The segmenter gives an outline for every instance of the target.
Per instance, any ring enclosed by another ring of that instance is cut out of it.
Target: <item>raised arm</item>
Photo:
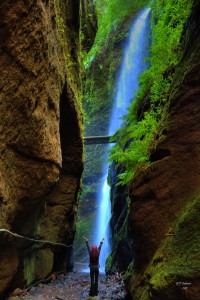
[[[104,237],[100,242],[100,244],[98,248],[100,252],[104,239],[105,241],[105,239]]]
[[[90,252],[90,246],[89,248],[88,238],[84,237],[83,238],[84,242],[85,241],[87,248],[88,252]]]

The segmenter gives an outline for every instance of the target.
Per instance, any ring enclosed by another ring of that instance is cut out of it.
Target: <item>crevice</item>
[[[72,98],[70,87],[67,87],[67,83],[65,83],[62,93],[60,97],[60,139],[61,143],[62,161],[62,173],[71,174],[76,174],[80,173],[79,167],[80,163],[80,157],[82,149],[81,147],[80,126],[77,113],[75,104]]]
[[[151,154],[150,158],[150,162],[155,162],[159,160],[161,160],[167,157],[171,156],[171,153],[169,149],[159,149],[155,151]]]
[[[72,24],[74,28],[77,32],[79,31],[80,21],[80,1],[78,0],[73,0],[72,11],[73,17],[71,21],[72,21]]]

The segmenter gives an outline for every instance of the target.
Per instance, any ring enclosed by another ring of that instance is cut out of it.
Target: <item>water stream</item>
[[[119,76],[116,86],[116,94],[113,100],[113,104],[110,121],[110,125],[108,131],[108,135],[113,135],[117,129],[119,129],[122,125],[122,116],[127,113],[127,109],[131,102],[134,101],[135,93],[138,88],[138,76],[146,69],[148,64],[144,59],[149,56],[150,34],[149,23],[148,21],[150,9],[146,8],[141,11],[136,18],[130,30],[129,38],[125,49],[121,67],[120,69]],[[100,258],[100,272],[104,274],[106,259],[110,251],[109,230],[109,221],[111,216],[110,197],[110,188],[107,182],[107,178],[109,165],[105,159],[105,163],[102,168],[103,174],[104,174],[100,180],[100,187],[97,193],[98,197],[96,200],[97,211],[96,220],[96,224],[92,225],[93,229],[91,227],[90,245],[99,245],[100,240],[104,237],[106,238],[102,247]],[[83,263],[82,272],[89,272],[88,263],[84,263],[88,260],[88,252],[80,263]],[[107,152],[109,153],[110,144],[108,145]]]
[[[125,50],[117,85],[117,91],[114,99],[108,135],[113,135],[117,129],[119,129],[123,122],[121,119],[123,115],[127,113],[127,108],[134,99],[135,92],[138,88],[138,77],[147,67],[147,63],[144,58],[148,57],[149,45],[149,24],[148,20],[150,9],[145,7],[138,15],[134,22],[130,31],[130,36]],[[111,213],[110,202],[110,189],[107,183],[108,165],[106,161],[103,168],[104,170],[104,176],[101,181],[101,188],[98,194],[99,196],[97,200],[98,202],[97,223],[95,227],[94,239],[94,243],[98,245],[101,239],[105,237],[105,241],[102,247],[100,258],[100,272],[104,272],[106,259],[110,251],[109,234],[109,221]],[[110,147],[108,146],[108,152]]]

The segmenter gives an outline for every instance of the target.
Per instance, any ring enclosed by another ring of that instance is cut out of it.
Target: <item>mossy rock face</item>
[[[131,236],[133,241],[134,265],[129,283],[132,298],[136,300],[163,299],[198,299],[200,295],[200,288],[199,237],[200,224],[199,219],[200,199],[199,195],[200,177],[199,171],[200,135],[199,123],[200,113],[199,101],[200,91],[200,75],[199,51],[200,47],[199,38],[199,15],[200,3],[196,0],[191,17],[188,21],[185,34],[186,40],[183,57],[176,70],[171,89],[170,108],[166,133],[166,138],[159,142],[155,150],[153,159],[150,166],[145,170],[139,170],[129,185],[129,196],[131,200],[130,211]]]
[[[124,273],[128,267],[128,266],[132,260],[132,249],[129,228],[129,206],[128,191],[127,186],[116,186],[118,179],[117,174],[123,170],[118,168],[114,163],[110,166],[109,173],[109,183],[111,187],[111,203],[112,209],[111,207],[112,214],[110,222],[111,229],[112,241],[111,253],[106,263],[106,273],[113,273],[117,272]]]
[[[93,0],[87,1],[89,0],[81,0],[80,2],[81,6],[80,11],[81,9],[81,36],[82,40],[81,41],[82,45],[82,49],[86,51],[89,51],[93,44],[98,26],[97,21],[97,15],[93,1]]]
[[[200,295],[200,233],[200,221],[199,217],[200,205],[200,197],[198,196],[193,200],[192,200],[183,208],[178,217],[170,229],[170,233],[167,235],[165,240],[155,254],[151,262],[145,272],[143,276],[141,276],[136,289],[136,282],[130,288],[132,296],[135,299],[198,299]]]
[[[87,218],[85,213],[83,211],[82,216],[80,216],[77,223],[76,232],[75,238],[73,246],[74,252],[74,259],[76,264],[76,262],[81,263],[87,263],[88,266],[88,251],[86,247],[85,243],[82,238],[84,236],[89,238],[90,240],[91,234],[92,232],[93,234],[93,230],[95,222],[95,217],[93,213],[89,212],[87,212]]]
[[[42,249],[44,250],[39,250],[35,252],[29,256],[24,259],[24,278],[26,282],[27,286],[28,285],[39,278],[44,278],[48,276],[52,271],[53,267],[54,257],[52,251],[49,249]]]

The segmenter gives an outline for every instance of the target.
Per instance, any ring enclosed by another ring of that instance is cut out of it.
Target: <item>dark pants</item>
[[[90,291],[89,295],[92,296],[97,296],[98,294],[98,281],[99,269],[97,268],[90,267],[90,274],[91,282]]]

